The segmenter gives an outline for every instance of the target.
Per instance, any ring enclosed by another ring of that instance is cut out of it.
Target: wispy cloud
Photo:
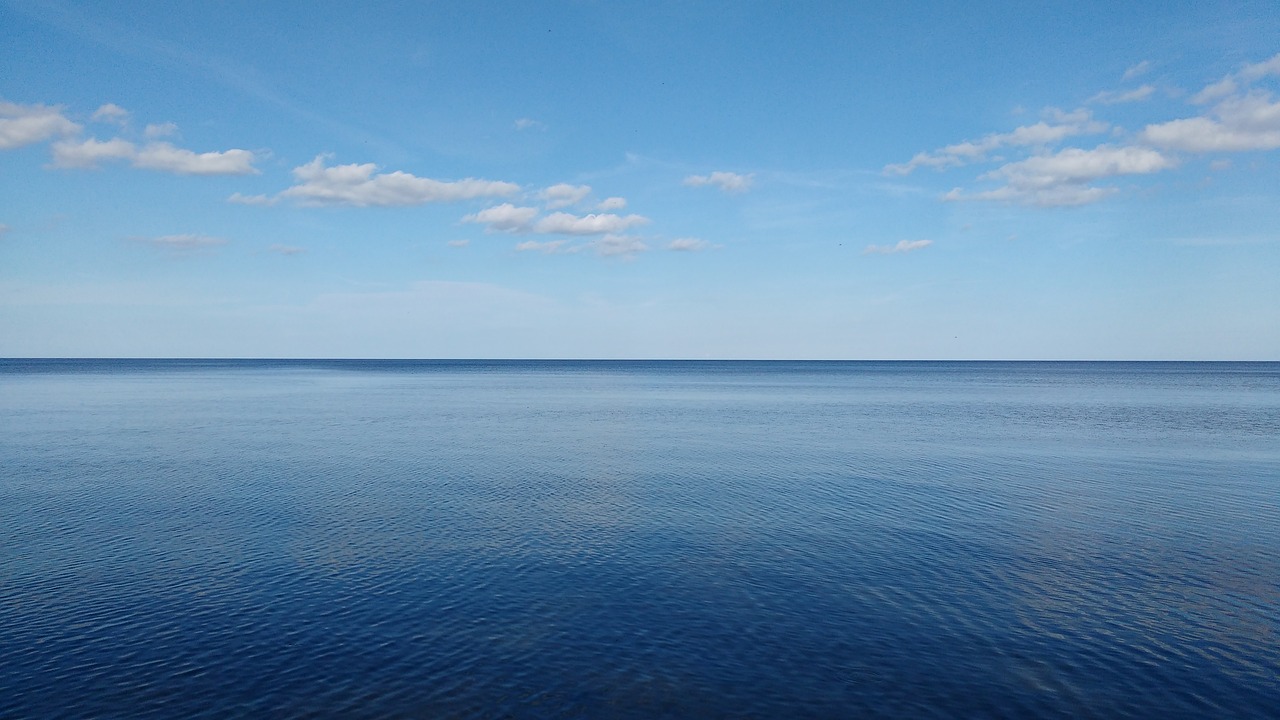
[[[514,128],[519,131],[533,129],[542,130],[546,130],[547,126],[541,122],[527,117],[523,117],[514,121]]]
[[[1148,60],[1143,60],[1126,69],[1121,80],[1128,81],[1144,75],[1151,69],[1151,64]]]
[[[579,203],[591,192],[592,188],[586,184],[577,186],[564,183],[560,183],[546,188],[537,195],[543,201],[548,209],[557,209],[567,207]]]
[[[290,198],[309,206],[344,205],[361,207],[376,206],[405,206],[439,202],[450,202],[484,197],[507,196],[519,191],[520,187],[512,183],[469,178],[456,181],[444,181],[420,177],[401,171],[380,174],[374,163],[325,166],[326,155],[319,155],[311,162],[296,168],[292,171],[297,184],[280,193],[280,197]]]
[[[0,150],[17,148],[47,140],[56,137],[77,134],[82,127],[63,116],[61,107],[38,105],[25,105],[0,101]]]
[[[1208,115],[1171,121],[1147,126],[1139,135],[1143,141],[1160,147],[1196,153],[1211,152],[1238,152],[1280,148],[1280,102],[1273,102],[1269,93],[1255,91],[1243,96],[1228,97],[1217,104]]]
[[[151,139],[176,135],[178,131],[178,126],[172,122],[155,124],[149,124],[144,128],[144,136]]]
[[[228,203],[258,206],[270,206],[274,205],[278,202],[277,198],[271,197],[263,194],[251,195],[246,195],[236,192],[227,198]]]
[[[625,198],[615,196],[606,198],[597,205],[597,209],[604,211],[613,211],[625,209],[627,205]]]
[[[286,256],[295,256],[306,252],[306,248],[281,244],[273,244],[267,249],[274,253]]]
[[[447,246],[454,248],[464,248],[470,245],[470,239],[461,239],[459,240],[451,240],[447,242]]]
[[[206,252],[227,244],[228,241],[222,238],[197,234],[175,234],[156,237],[135,237],[131,239],[137,242],[177,255],[188,255]]]
[[[706,175],[690,175],[683,180],[683,184],[690,187],[713,186],[717,187],[724,192],[736,194],[748,191],[754,183],[754,174],[741,174],[724,171],[716,171]]]
[[[919,240],[902,240],[893,245],[878,245],[872,244],[867,246],[862,253],[865,255],[878,254],[899,254],[911,252],[925,248],[933,244],[932,240],[924,239]]]
[[[673,239],[667,246],[667,250],[682,252],[696,252],[708,249],[712,247],[711,243],[705,240],[690,237]]]
[[[647,217],[635,214],[624,216],[606,213],[578,216],[562,212],[557,212],[542,218],[533,227],[533,231],[542,234],[591,235],[623,232],[631,228],[651,222]]]
[[[1111,105],[1142,101],[1149,99],[1156,89],[1151,85],[1144,85],[1138,88],[1126,91],[1103,91],[1096,94],[1087,101],[1091,104],[1098,104]]]
[[[1110,128],[1109,124],[1094,119],[1088,110],[1079,109],[1069,113],[1051,107],[1044,112],[1049,118],[1033,124],[1016,128],[1010,132],[990,134],[976,141],[966,141],[946,146],[935,151],[919,153],[906,163],[889,165],[884,168],[885,175],[906,175],[921,167],[931,167],[937,169],[962,166],[986,160],[990,153],[1002,147],[1048,146],[1073,136],[1099,134]]]

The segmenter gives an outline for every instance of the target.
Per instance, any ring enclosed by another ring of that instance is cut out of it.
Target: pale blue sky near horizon
[[[715,2],[82,3],[0,0],[0,357],[708,358],[1280,360],[1280,8],[1273,2],[1067,3]]]

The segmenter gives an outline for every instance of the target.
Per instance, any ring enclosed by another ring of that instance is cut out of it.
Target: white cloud
[[[546,254],[567,253],[577,252],[580,248],[578,247],[564,247],[568,244],[569,240],[559,239],[561,240],[543,241],[528,240],[518,243],[514,248],[520,252],[529,252],[534,251]]]
[[[54,143],[52,147],[53,159],[51,166],[57,168],[96,168],[100,162],[110,160],[121,160],[133,158],[137,151],[132,143],[118,138],[105,141],[100,141],[95,138],[90,138],[82,141],[65,140]]]
[[[1151,69],[1151,62],[1144,60],[1126,69],[1121,80],[1128,81],[1146,74]]]
[[[325,156],[321,155],[308,164],[295,168],[292,172],[298,184],[283,191],[280,196],[293,198],[306,205],[398,206],[415,205],[433,202],[447,202],[485,197],[508,196],[520,190],[519,186],[511,183],[470,178],[451,182],[419,177],[400,171],[388,173],[377,173],[377,166],[371,163],[324,167]]]
[[[1190,152],[1234,152],[1280,148],[1280,102],[1272,102],[1269,93],[1254,92],[1242,97],[1228,98],[1217,105],[1211,113],[1212,117],[1198,117],[1181,119],[1147,126],[1139,135],[1144,142],[1162,147]]]
[[[1221,79],[1207,86],[1190,99],[1195,104],[1206,104],[1220,100],[1235,93],[1260,79],[1270,76],[1280,76],[1280,53],[1267,60],[1251,64],[1247,64],[1237,73],[1229,74]]]
[[[613,211],[625,209],[627,202],[623,197],[610,197],[603,200],[597,205],[597,209],[604,211]]]
[[[470,240],[466,239],[460,240],[451,240],[447,242],[447,246],[455,248],[464,248],[470,245]]]
[[[1119,104],[1146,100],[1154,93],[1155,87],[1151,85],[1145,85],[1129,91],[1101,91],[1087,101],[1092,104]]]
[[[893,245],[869,245],[864,249],[863,254],[898,254],[912,252],[929,246],[933,244],[933,240],[922,239],[912,241],[902,240]]]
[[[956,188],[942,197],[946,200],[986,200],[1009,201],[1038,206],[1057,206],[1080,205],[1098,201],[1115,190],[1088,186],[1090,182],[1104,178],[1157,172],[1175,167],[1177,162],[1153,149],[1141,147],[1101,145],[1091,150],[1069,148],[1050,155],[1036,156],[1008,164],[983,175],[983,179],[1003,180],[1007,184],[999,189],[967,194]]]
[[[227,198],[227,202],[238,204],[258,206],[271,206],[277,204],[277,199],[263,194],[253,195],[246,195],[236,192]]]
[[[24,105],[0,101],[0,149],[12,149],[39,142],[55,137],[75,134],[81,130],[80,126],[64,117],[60,108],[41,105]]]
[[[218,152],[196,153],[190,150],[179,148],[165,142],[156,142],[147,145],[138,150],[133,159],[134,167],[168,172],[185,175],[242,175],[259,173],[252,165],[256,158],[253,152],[241,149],[234,149]]]
[[[638,253],[648,250],[648,246],[639,238],[632,236],[607,234],[603,237],[587,242],[586,247],[592,249],[598,254],[605,257],[631,257]]]
[[[1051,122],[1041,121],[1032,125],[1022,126],[1006,133],[990,134],[977,141],[967,141],[947,146],[930,153],[919,153],[906,163],[889,165],[884,168],[885,173],[891,175],[906,175],[921,167],[941,168],[964,165],[985,160],[990,152],[1002,147],[1011,146],[1021,147],[1050,145],[1072,136],[1103,133],[1110,127],[1107,123],[1094,120],[1088,110],[1080,109],[1067,113],[1052,107],[1044,112]]]
[[[754,181],[754,174],[748,174],[744,175],[731,172],[716,171],[706,175],[692,175],[685,178],[683,184],[687,186],[695,187],[711,185],[718,187],[723,191],[729,193],[743,193],[750,189]]]
[[[488,230],[494,232],[524,232],[529,230],[531,223],[538,213],[536,208],[515,206],[509,203],[504,203],[464,217],[463,222],[484,224],[488,226]]]
[[[534,232],[542,234],[591,235],[622,232],[633,227],[650,223],[648,218],[638,215],[621,216],[607,213],[578,216],[562,212],[557,212],[542,218],[533,227]]]
[[[702,239],[687,237],[689,238],[678,238],[673,240],[667,245],[667,249],[672,251],[689,252],[695,252],[704,250],[711,247],[711,243]]]
[[[536,129],[540,130],[544,130],[548,127],[542,122],[527,117],[518,119],[513,123],[516,130]]]
[[[128,120],[130,113],[125,109],[112,103],[101,105],[92,115],[91,120],[97,122],[110,122],[115,124],[124,125]]]
[[[301,254],[307,251],[305,248],[280,244],[273,244],[268,249],[272,252],[286,256],[292,256]]]
[[[139,149],[133,143],[117,138],[105,141],[90,138],[82,141],[65,140],[54,143],[52,167],[61,168],[95,168],[100,162],[112,160],[129,160],[134,167],[189,175],[237,175],[257,173],[252,164],[256,157],[250,151],[234,149],[222,152],[197,153],[165,143],[151,143]]]
[[[149,124],[145,127],[144,134],[146,137],[152,139],[162,137],[172,136],[176,134],[178,130],[177,124],[171,122],[157,124]]]
[[[576,186],[565,183],[561,183],[549,187],[540,192],[538,196],[546,205],[550,209],[557,209],[576,204],[585,198],[591,191],[591,187],[587,185]]]

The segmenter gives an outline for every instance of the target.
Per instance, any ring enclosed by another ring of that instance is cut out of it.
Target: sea
[[[0,718],[1280,718],[1280,363],[144,360],[0,360]]]

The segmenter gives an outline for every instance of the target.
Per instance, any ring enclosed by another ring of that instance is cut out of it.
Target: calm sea
[[[1280,363],[0,361],[0,717],[700,718],[899,717],[1278,717],[1280,704]]]

